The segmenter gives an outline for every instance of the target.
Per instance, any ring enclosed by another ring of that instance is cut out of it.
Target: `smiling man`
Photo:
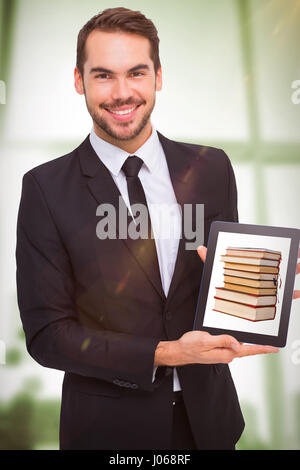
[[[151,126],[150,117],[155,104],[155,92],[161,90],[162,84],[162,74],[160,65],[158,61],[154,64],[150,54],[151,45],[148,38],[137,34],[124,31],[107,31],[103,30],[94,30],[86,37],[87,30],[80,31],[78,42],[78,49],[77,66],[75,70],[75,84],[77,92],[85,95],[87,108],[92,118],[96,135],[113,145],[120,146],[120,141],[123,149],[129,152],[134,152],[148,139],[151,133]]]
[[[36,167],[24,175],[17,234],[17,273],[18,301],[29,353],[39,364],[64,371],[60,433],[60,449],[233,449],[242,432],[244,424],[228,363],[236,357],[277,351],[271,347],[242,345],[229,335],[212,336],[207,333],[192,330],[206,249],[186,250],[185,236],[181,233],[182,213],[179,209],[186,204],[204,204],[205,212],[203,245],[207,243],[209,228],[213,220],[237,221],[237,198],[234,174],[228,156],[220,149],[172,141],[155,130],[150,119],[155,103],[156,92],[163,87],[156,27],[143,14],[123,8],[107,9],[93,18],[81,29],[78,37],[75,86],[78,93],[84,95],[93,124],[90,134],[73,152]],[[98,237],[96,233],[98,206],[112,204],[117,212],[120,198],[130,210],[137,202],[147,208],[150,227],[156,238],[141,239]],[[172,216],[177,235],[168,239],[161,237],[155,206],[161,204],[177,207]]]

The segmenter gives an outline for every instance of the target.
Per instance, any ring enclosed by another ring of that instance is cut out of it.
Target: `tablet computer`
[[[288,328],[296,271],[300,238],[300,231],[297,229],[215,221],[211,225],[209,236],[206,256],[194,323],[194,329],[208,332],[212,334],[229,334],[242,342],[280,347],[284,347],[286,343]]]

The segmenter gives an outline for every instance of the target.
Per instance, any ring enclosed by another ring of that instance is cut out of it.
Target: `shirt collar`
[[[107,142],[101,138],[97,136],[93,126],[90,133],[90,140],[91,144],[99,158],[113,175],[118,176],[119,173],[125,161],[130,154],[129,154],[120,148]],[[150,136],[147,140],[134,154],[140,157],[144,162],[147,168],[150,172],[154,172],[159,154],[159,148],[160,144],[157,132],[152,125],[152,132]]]

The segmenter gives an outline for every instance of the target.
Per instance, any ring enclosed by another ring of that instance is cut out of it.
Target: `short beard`
[[[121,141],[128,141],[135,138],[140,134],[147,124],[149,120],[155,104],[155,99],[151,108],[143,117],[143,118],[139,125],[131,134],[127,135],[120,134],[111,128],[107,122],[99,116],[91,109],[89,107],[87,102],[86,102],[88,110],[95,124],[108,135],[114,139]],[[128,127],[128,123],[119,123],[119,125],[124,128]]]
[[[140,124],[133,133],[127,136],[120,135],[116,132],[109,126],[105,120],[98,116],[94,110],[90,107],[86,97],[86,92],[85,87],[83,82],[84,93],[86,104],[88,111],[92,118],[94,123],[102,130],[108,135],[114,139],[121,141],[128,141],[135,138],[140,134],[147,124],[149,120],[155,105],[156,97],[154,93],[154,98],[153,103],[147,114],[144,115],[142,120]],[[119,123],[119,125],[123,127],[127,127],[129,123]],[[156,86],[156,79],[155,84]]]

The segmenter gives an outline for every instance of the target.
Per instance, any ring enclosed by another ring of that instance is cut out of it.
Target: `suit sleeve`
[[[154,339],[87,327],[81,323],[75,308],[74,297],[74,279],[72,273],[72,265],[38,182],[32,173],[28,172],[23,178],[22,192],[18,216],[16,256],[17,268],[16,274],[18,303],[22,322],[26,338],[26,344],[29,354],[40,364],[47,367],[100,379],[120,385],[125,383],[133,384],[135,388],[151,391],[155,388],[152,380],[154,356],[159,339]]]
[[[226,159],[227,165],[227,179],[228,183],[227,188],[227,197],[225,200],[225,205],[224,212],[225,216],[224,220],[230,222],[239,222],[238,211],[238,206],[237,189],[235,177],[232,165],[229,158],[224,151],[222,151]]]

